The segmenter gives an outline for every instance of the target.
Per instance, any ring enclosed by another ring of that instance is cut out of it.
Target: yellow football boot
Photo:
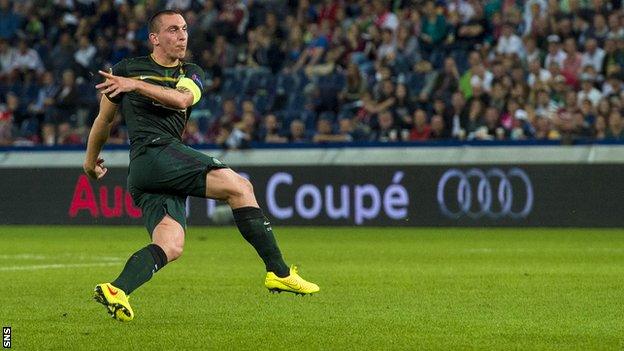
[[[123,322],[131,321],[134,317],[134,313],[129,303],[128,298],[125,293],[125,292],[108,283],[97,284],[94,290],[94,299],[105,306],[108,312],[113,318]]]
[[[294,294],[303,295],[315,293],[320,290],[319,286],[311,282],[306,281],[298,275],[296,266],[291,266],[289,276],[282,278],[279,277],[272,272],[267,273],[265,281],[265,285],[268,290],[274,293],[281,293],[282,291],[296,293]]]

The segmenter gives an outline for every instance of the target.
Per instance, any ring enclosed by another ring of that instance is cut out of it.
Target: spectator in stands
[[[471,98],[472,94],[471,80],[475,72],[475,68],[480,65],[482,65],[482,58],[480,53],[476,51],[471,51],[468,56],[468,60],[469,68],[463,73],[459,79],[459,88],[463,93],[466,98]]]
[[[531,37],[524,37],[524,44],[525,54],[523,62],[527,63],[528,62],[536,61],[541,62],[542,60],[542,54],[536,42],[535,38]]]
[[[596,39],[600,45],[603,45],[609,34],[609,29],[607,25],[605,16],[601,13],[596,13],[593,17],[593,21],[592,25],[588,31],[588,36]]]
[[[460,140],[464,138],[468,135],[473,135],[484,123],[485,106],[481,100],[476,99],[471,101],[471,103],[465,111],[466,116],[464,119],[466,120],[465,125],[465,129],[458,130],[455,134]],[[492,107],[492,113],[499,110]]]
[[[442,72],[437,75],[435,82],[430,93],[424,90],[420,93],[419,98],[420,101],[427,101],[431,95],[432,96],[441,97],[445,99],[450,99],[451,95],[458,89],[460,76],[455,60],[451,57],[447,57],[444,61],[444,66]]]
[[[66,32],[61,34],[58,44],[55,45],[50,54],[50,64],[52,69],[57,72],[63,72],[69,69],[73,69],[74,65],[74,55],[75,49],[70,33]]]
[[[254,125],[256,124],[255,123],[259,118],[260,117],[256,110],[254,103],[252,100],[247,99],[242,102],[242,115],[246,114],[250,114],[255,117],[254,118]]]
[[[604,58],[606,53],[603,49],[598,47],[597,39],[593,38],[588,38],[585,43],[585,51],[582,56],[582,60],[581,65],[584,67],[588,65],[593,66],[596,72],[602,72]]]
[[[388,110],[384,110],[378,114],[378,129],[374,131],[371,137],[371,141],[384,142],[393,142],[402,141],[402,134],[400,129],[396,125],[392,113]]]
[[[624,125],[620,111],[614,108],[609,115],[608,122],[608,129],[606,133],[606,137],[610,139],[616,139],[620,140],[624,139]]]
[[[54,99],[58,92],[59,86],[55,83],[53,74],[49,70],[43,73],[42,83],[37,92],[37,97],[28,107],[28,111],[32,114],[41,122],[45,119],[45,114],[51,115],[54,108],[55,101]]]
[[[492,107],[488,107],[485,112],[482,123],[474,130],[473,134],[468,136],[469,139],[486,140],[494,140],[499,135],[504,134],[504,131],[500,125],[499,117],[500,115],[498,109]]]
[[[433,115],[431,119],[431,131],[429,139],[434,140],[444,140],[449,138],[449,135],[445,126],[444,118],[440,115]]]
[[[437,12],[435,4],[433,0],[426,0],[422,9],[423,16],[422,17],[422,26],[420,36],[420,43],[426,58],[430,60],[432,53],[437,52],[440,46],[446,37],[447,33],[447,23],[445,17],[441,14]]]
[[[225,36],[221,35],[218,35],[215,40],[213,51],[216,58],[217,63],[224,68],[232,67],[236,62],[237,57],[236,51],[232,44],[228,43]]]
[[[415,108],[415,106],[412,100],[405,84],[398,84],[395,91],[395,103],[392,107],[392,112],[397,119],[398,124],[399,128],[410,129],[412,125],[412,113]]]
[[[416,109],[413,114],[413,126],[410,132],[409,141],[425,141],[429,139],[431,135],[431,126],[427,122],[427,115],[425,110],[421,109]]]
[[[241,3],[234,0],[226,0],[221,2],[221,11],[220,11],[215,24],[215,30],[221,35],[230,38],[238,39],[238,36],[242,35],[246,27],[246,7]]]
[[[42,132],[45,145],[50,145],[66,143],[74,143],[78,140],[73,137],[71,130],[71,124],[75,122],[75,116],[79,94],[76,84],[73,70],[64,70],[62,77],[62,84],[54,97],[54,109],[50,114],[46,114]],[[64,134],[59,134],[61,130]]]
[[[222,85],[223,71],[221,66],[220,66],[211,50],[207,49],[203,49],[201,53],[201,67],[204,69],[205,77],[204,94],[218,94],[221,90]]]
[[[502,33],[498,40],[496,51],[497,53],[505,55],[517,55],[522,58],[525,55],[524,50],[523,43],[520,37],[515,34],[511,23],[508,22],[503,25]]]
[[[581,102],[587,99],[591,102],[593,106],[597,106],[599,102],[602,98],[602,94],[599,90],[594,87],[594,79],[591,75],[587,73],[583,73],[580,78],[581,82],[581,91],[578,92],[578,97],[577,101]]]
[[[0,38],[0,78],[7,77],[12,72],[16,59],[16,50],[8,44],[7,39]]]
[[[618,77],[617,74],[612,74],[608,76],[606,80],[602,86],[602,95],[605,96],[615,95],[619,92],[623,91],[623,87],[622,82]]]
[[[308,143],[309,139],[305,133],[305,124],[300,119],[296,119],[291,121],[289,129],[290,131],[288,135],[288,142],[297,144],[300,143]]]
[[[279,122],[277,118],[274,113],[270,113],[265,116],[263,126],[258,133],[258,141],[266,143],[284,143],[288,142],[288,139],[280,134],[280,126]]]
[[[329,48],[329,41],[327,35],[322,26],[311,24],[309,27],[309,33],[312,37],[312,39],[305,49],[300,54],[296,63],[293,68],[296,71],[308,65],[314,65],[321,62],[326,52]]]
[[[538,82],[542,83],[546,83],[552,79],[551,72],[541,67],[539,60],[533,60],[529,62],[529,73],[526,81],[530,88],[535,87]]]
[[[78,48],[74,54],[74,59],[80,69],[79,75],[85,77],[89,77],[88,73],[94,70],[93,61],[96,54],[97,50],[94,45],[93,46],[87,36],[83,36],[79,38],[79,44]]]
[[[242,116],[241,121],[235,124],[224,143],[224,146],[228,149],[242,149],[249,148],[251,143],[254,139],[256,119],[254,114],[250,112],[245,112]]]
[[[452,97],[450,109],[445,110],[444,113],[436,112],[445,119],[445,126],[450,129],[446,132],[453,137],[456,138],[460,137],[468,128],[468,112],[471,105],[467,105],[466,100],[461,92],[455,92]],[[475,100],[482,101],[477,99]]]
[[[421,60],[420,50],[418,42],[417,37],[412,31],[409,25],[403,23],[398,29],[397,34],[396,49],[398,58],[403,61],[408,63],[417,62]],[[355,25],[354,28],[358,28]]]
[[[603,71],[601,72],[604,76],[608,76],[614,74],[621,73],[624,66],[624,50],[620,47],[618,47],[618,42],[622,40],[616,40],[615,36],[610,36],[605,42],[604,48],[605,52],[605,57],[603,63]]]
[[[13,11],[12,6],[12,2],[9,0],[0,0],[0,39],[10,40],[14,39],[18,32],[21,26],[23,20],[20,15]]]
[[[593,138],[597,140],[602,140],[606,139],[607,135],[607,124],[604,116],[597,116],[594,126],[594,131]]]
[[[346,141],[346,136],[342,134],[338,134],[334,133],[333,128],[332,121],[324,118],[320,118],[317,122],[317,127],[316,132],[312,139],[314,143],[340,142]]]
[[[549,68],[552,62],[556,63],[559,67],[563,67],[563,63],[567,56],[565,52],[562,50],[560,42],[561,40],[559,36],[555,34],[552,34],[547,37],[548,47],[548,51],[546,56],[544,60],[544,66]]]
[[[390,79],[386,79],[381,82],[380,87],[377,93],[376,99],[376,110],[379,111],[390,109],[394,106],[396,102],[395,91],[395,85]]]
[[[582,54],[577,51],[576,42],[574,38],[566,38],[564,45],[564,52],[566,53],[566,57],[563,61],[562,67],[562,74],[566,79],[566,83],[575,87],[579,85],[578,76],[580,75],[582,67]]]
[[[33,70],[39,73],[43,72],[44,69],[43,64],[39,55],[34,49],[29,48],[28,44],[26,40],[23,39],[18,42],[18,48],[15,52],[15,56],[12,65],[11,69],[21,71]]]
[[[223,111],[222,115],[220,116],[213,122],[208,131],[207,137],[208,141],[214,140],[219,135],[223,135],[226,130],[227,130],[226,126],[231,129],[235,123],[241,120],[236,111],[236,105],[233,99],[226,99],[223,103],[222,107]]]
[[[216,22],[219,14],[218,10],[215,6],[215,0],[204,0],[202,8],[198,15],[199,28],[202,32],[206,34],[210,34],[211,30]]]
[[[57,140],[56,139],[57,145],[77,145],[84,144],[84,140],[82,138],[72,127],[69,123],[62,123],[58,125],[56,136]]]
[[[356,127],[352,118],[341,118],[339,121],[339,127],[338,134],[343,138],[337,141],[351,142],[355,142],[366,141],[368,136],[367,136],[366,132],[360,129],[356,128]]]
[[[346,83],[344,87],[339,94],[339,101],[343,104],[352,104],[356,102],[361,100],[362,96],[366,91],[367,85],[365,81],[362,77],[358,67],[355,63],[351,63],[347,66],[346,79]]]
[[[382,33],[381,38],[381,44],[377,50],[377,59],[382,60],[386,59],[390,57],[396,57],[397,53],[397,44],[393,30],[389,28],[385,28],[380,32]]]
[[[185,144],[193,145],[196,144],[204,144],[206,140],[204,136],[199,129],[198,125],[197,120],[193,119],[189,119],[187,122],[186,127],[184,131],[183,140]]]

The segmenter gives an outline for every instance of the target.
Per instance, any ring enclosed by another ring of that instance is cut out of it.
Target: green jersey
[[[113,98],[109,98],[113,103],[120,104],[121,112],[126,121],[131,147],[131,159],[137,150],[148,144],[167,144],[173,141],[181,141],[185,126],[191,109],[177,109],[168,107],[137,92],[121,93]],[[114,75],[138,79],[148,83],[175,89],[179,80],[184,77],[189,78],[203,91],[204,71],[196,64],[180,62],[178,66],[168,67],[157,64],[150,55],[148,56],[125,59],[115,65],[111,71]]]

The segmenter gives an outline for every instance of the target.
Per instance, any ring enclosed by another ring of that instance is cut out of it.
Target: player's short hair
[[[176,15],[174,14],[182,15],[181,11],[180,11],[176,9],[164,9],[166,10],[162,10],[158,11],[151,16],[148,23],[149,25],[149,32],[152,33],[158,32],[160,25],[160,17],[164,15]]]

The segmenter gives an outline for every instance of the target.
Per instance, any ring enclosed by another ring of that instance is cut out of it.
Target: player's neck
[[[177,59],[178,58],[173,59],[163,54],[159,54],[159,53],[155,51],[150,54],[150,56],[154,62],[161,66],[168,67],[174,67],[178,66],[181,60]]]

